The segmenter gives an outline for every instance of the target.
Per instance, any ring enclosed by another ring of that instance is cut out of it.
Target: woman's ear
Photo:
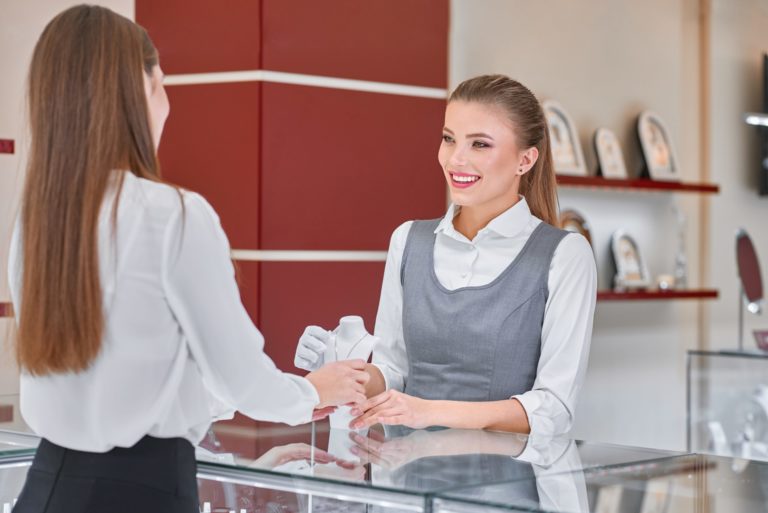
[[[520,176],[524,175],[532,169],[538,159],[539,153],[538,149],[534,146],[527,149],[521,152],[517,173]]]

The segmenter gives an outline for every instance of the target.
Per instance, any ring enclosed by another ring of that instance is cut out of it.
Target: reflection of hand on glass
[[[469,454],[494,454],[515,457],[522,453],[526,445],[527,436],[508,433],[500,433],[476,430],[446,429],[434,431],[417,430],[401,437],[395,437],[388,439],[380,432],[371,430],[367,438],[351,432],[349,437],[357,444],[351,450],[364,461],[389,469],[394,469],[421,458],[441,456],[455,456]]]
[[[351,448],[351,452],[359,457],[363,463],[371,463],[382,468],[393,469],[397,468],[419,458],[424,457],[420,451],[426,447],[419,440],[423,431],[416,431],[406,436],[387,440],[381,432],[371,430],[366,438],[355,432],[350,432],[349,436],[356,445]]]
[[[360,481],[365,478],[365,469],[361,463],[341,459],[325,451],[304,443],[294,443],[272,448],[250,464],[251,468],[261,468],[299,474],[310,475],[336,479]]]
[[[339,461],[334,457],[326,452],[303,443],[293,443],[285,445],[273,447],[253,462],[250,466],[256,468],[273,469],[290,462],[299,461],[304,461],[318,463],[329,463]]]

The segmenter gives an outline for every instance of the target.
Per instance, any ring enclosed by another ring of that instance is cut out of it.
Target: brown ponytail
[[[554,226],[559,226],[556,180],[549,141],[548,125],[541,106],[533,93],[522,84],[504,75],[483,75],[462,82],[450,96],[449,101],[479,102],[498,106],[506,112],[515,130],[515,134],[521,149],[536,147],[539,152],[539,156],[532,169],[521,177],[520,192],[525,198],[533,215]]]

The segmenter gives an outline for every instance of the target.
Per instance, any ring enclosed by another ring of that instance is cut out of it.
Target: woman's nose
[[[449,160],[448,161],[451,166],[462,166],[466,164],[466,153],[464,148],[456,146],[449,156]]]

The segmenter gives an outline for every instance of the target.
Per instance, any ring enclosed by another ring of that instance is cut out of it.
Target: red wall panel
[[[165,128],[159,151],[163,175],[167,180],[200,193],[210,202],[219,215],[233,248],[256,248],[258,244],[259,204],[259,140],[260,128],[259,113],[261,83],[247,83],[171,86],[166,88],[172,108]]]
[[[147,29],[160,53],[161,65],[165,73],[193,73],[260,69],[261,33],[261,0],[229,0],[222,2],[211,0],[136,0],[136,21]]]
[[[262,200],[262,248],[274,249],[386,250],[392,229],[407,219],[436,217],[443,214],[446,206],[446,187],[437,159],[444,113],[444,101],[440,100],[278,84],[264,83],[263,89]]]
[[[384,267],[384,262],[263,262],[261,266],[260,326],[265,336],[267,352],[281,369],[296,373],[302,372],[294,367],[293,362],[297,341],[306,326],[314,324],[330,329],[337,327],[339,318],[345,315],[358,315],[363,316],[367,330],[373,333]]]
[[[236,274],[240,291],[241,300],[252,320],[261,331],[259,324],[260,319],[259,314],[259,309],[260,303],[259,299],[260,283],[260,265],[258,262],[244,261],[235,261]]]
[[[447,83],[449,5],[447,0],[391,0],[384,2],[352,0],[264,0],[263,23],[263,67],[270,70],[445,88]]]

